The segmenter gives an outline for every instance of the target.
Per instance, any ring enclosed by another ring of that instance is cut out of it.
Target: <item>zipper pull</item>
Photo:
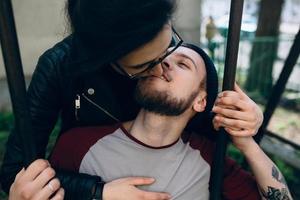
[[[79,122],[78,111],[80,108],[80,95],[77,94],[76,96],[75,103],[75,115],[77,122],[78,120]]]

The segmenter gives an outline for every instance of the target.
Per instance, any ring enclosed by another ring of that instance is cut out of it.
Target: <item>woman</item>
[[[170,45],[176,48],[180,45],[181,39],[172,27],[170,21],[176,5],[174,0],[100,0],[69,0],[67,8],[71,26],[72,34],[44,53],[40,58],[28,89],[29,107],[32,118],[35,142],[39,156],[44,158],[49,136],[59,116],[61,120],[61,134],[72,127],[108,124],[131,119],[136,115],[138,108],[132,98],[132,94],[135,84],[134,78],[151,75],[161,77],[164,71],[161,61],[169,54],[167,50]],[[55,170],[57,175],[66,193],[65,199],[109,199],[110,194],[118,194],[114,199],[170,199],[167,193],[152,193],[140,190],[133,186],[153,183],[152,178],[132,177],[116,180],[106,184],[100,178],[81,174],[75,174]],[[238,115],[228,116],[224,110],[216,112],[218,117],[213,120],[216,128],[223,126],[236,131],[240,131],[247,135],[255,134],[262,121],[262,113],[252,101],[245,100],[246,104],[243,116]],[[15,175],[20,171],[23,165],[20,140],[14,130],[9,138],[5,157],[1,172],[1,179],[3,187],[7,192],[14,179]],[[27,169],[22,176],[30,176],[30,183],[35,186],[25,194],[32,198],[45,187],[49,189],[48,181],[52,179],[52,174],[44,173],[45,169],[36,162],[31,165],[39,165],[38,169],[34,170],[34,175]],[[18,178],[10,191],[22,191],[27,184]],[[231,103],[220,106],[234,112],[235,107]],[[194,123],[190,128],[196,131],[201,127]],[[36,180],[45,174],[42,186]],[[53,189],[53,193],[59,190]],[[242,118],[246,115],[251,117]]]

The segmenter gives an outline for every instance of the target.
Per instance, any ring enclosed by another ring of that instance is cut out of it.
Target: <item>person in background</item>
[[[216,35],[218,31],[217,32],[217,28],[214,22],[214,20],[212,16],[209,16],[209,17],[208,21],[206,25],[206,29],[205,36],[207,40],[207,45],[210,55],[213,61],[214,59],[214,51],[216,47],[216,42],[215,44],[214,38]]]

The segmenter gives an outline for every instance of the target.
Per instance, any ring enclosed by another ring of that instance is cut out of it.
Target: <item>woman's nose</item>
[[[167,57],[159,63],[153,68],[151,69],[149,73],[152,75],[160,77],[161,76],[165,73],[169,71],[167,70],[170,70],[172,65],[171,60],[169,55],[168,57]]]
[[[162,64],[163,63],[158,63],[157,65],[152,68],[149,72],[150,75],[159,77],[163,75],[164,71]]]

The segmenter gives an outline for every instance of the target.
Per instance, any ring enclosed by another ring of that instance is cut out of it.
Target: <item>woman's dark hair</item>
[[[73,35],[77,44],[80,48],[84,47],[88,52],[89,57],[95,56],[99,62],[98,66],[102,64],[106,64],[119,58],[125,55],[131,51],[153,39],[170,19],[176,7],[175,0],[67,0],[67,9],[68,17]]]

